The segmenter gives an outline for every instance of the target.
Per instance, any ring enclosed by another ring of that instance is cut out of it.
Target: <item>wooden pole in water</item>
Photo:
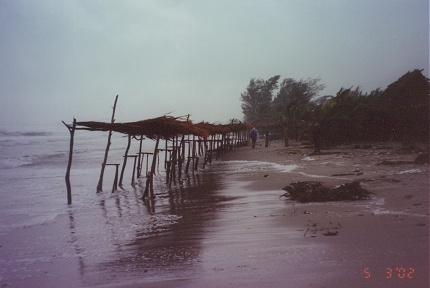
[[[112,193],[116,191],[118,188],[118,175],[119,165],[121,164],[108,164],[107,162],[106,166],[115,166],[115,176],[112,189]]]
[[[193,174],[196,169],[195,168],[196,152],[196,144],[195,135],[193,135],[192,146],[193,144],[192,151],[192,160],[193,168],[192,166]]]
[[[148,174],[148,176],[146,181],[146,185],[143,197],[144,198],[148,197],[149,191],[151,194],[151,199],[155,198],[153,190],[153,177],[155,173],[156,166],[157,160],[158,148],[160,137],[161,136],[157,136],[157,138],[154,150],[151,168],[151,170]]]
[[[135,185],[135,178],[136,164],[136,160],[138,156],[139,155],[130,155],[132,156],[128,156],[134,158],[133,170],[132,175],[131,185],[134,189]]]
[[[141,160],[142,154],[142,147],[143,139],[143,135],[141,135],[139,141],[140,141],[139,145],[138,160],[137,177],[138,178],[142,177],[141,176],[142,164],[142,158]]]
[[[101,170],[100,175],[99,181],[97,187],[97,192],[101,192],[103,190],[102,187],[104,172],[108,156],[109,150],[111,143],[112,130],[110,130],[109,133],[107,144]],[[118,99],[118,94],[115,99],[111,120],[111,123],[114,123],[115,119],[114,119],[117,101]]]
[[[174,184],[176,184],[176,180],[175,179],[176,175],[176,171],[177,153],[176,140],[176,136],[173,136],[172,143],[172,152],[171,157],[172,161],[171,166],[171,176],[169,184],[169,188],[171,187],[171,183],[173,180]]]
[[[115,178],[114,180],[112,192],[116,191],[118,186],[118,175],[119,165],[121,164],[115,164],[115,169],[116,167],[115,174]]]
[[[191,154],[191,146],[190,137],[191,136],[187,135],[188,152],[187,162],[185,168],[185,174],[188,174],[189,164],[190,166]]]
[[[182,174],[182,166],[184,159],[185,148],[184,139],[184,135],[182,135],[182,138],[178,147],[178,157],[177,155],[178,163],[178,179],[181,180]]]
[[[70,143],[69,156],[67,169],[65,177],[65,180],[67,189],[67,193],[68,205],[72,204],[72,197],[71,188],[70,177],[70,173],[72,162],[73,154],[74,138],[74,134],[76,126],[76,120],[74,117],[72,128],[63,121],[63,123],[68,129],[70,133]]]
[[[122,167],[119,181],[119,185],[122,189],[123,184],[122,186],[123,177],[125,169],[127,163],[128,153],[130,148],[131,142],[131,135],[128,135],[128,142],[125,153]]]

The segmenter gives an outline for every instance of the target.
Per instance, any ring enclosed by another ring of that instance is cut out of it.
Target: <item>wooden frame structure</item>
[[[215,160],[221,157],[227,152],[247,144],[249,133],[250,125],[242,123],[233,123],[225,125],[218,125],[202,122],[194,125],[189,119],[189,115],[179,117],[165,116],[133,122],[119,123],[114,123],[114,117],[117,98],[116,98],[110,123],[92,121],[80,122],[73,120],[73,125],[64,124],[71,132],[69,162],[66,175],[66,182],[68,194],[68,204],[72,204],[70,178],[73,149],[73,139],[75,130],[102,131],[110,132],[97,188],[97,192],[102,192],[103,174],[105,166],[115,166],[116,170],[112,192],[123,186],[123,177],[128,158],[133,158],[133,172],[131,184],[134,188],[135,175],[141,178],[144,159],[146,158],[146,183],[143,198],[155,198],[153,188],[153,179],[156,172],[157,155],[161,152],[165,152],[165,161],[164,166],[166,173],[166,183],[169,187],[178,180],[182,179],[182,173],[188,174],[190,170],[194,171],[198,170],[199,160],[203,156],[202,166],[203,170],[207,164],[211,164],[215,154]],[[119,163],[107,163],[108,155],[112,132],[122,133],[128,135],[128,140],[120,175],[119,175]],[[153,152],[142,152],[142,141],[146,138],[155,141],[155,147]],[[132,138],[140,141],[139,152],[134,155],[128,154]],[[152,155],[152,161],[150,170],[148,170],[149,159]],[[164,148],[159,148],[160,144],[164,139],[165,143]]]

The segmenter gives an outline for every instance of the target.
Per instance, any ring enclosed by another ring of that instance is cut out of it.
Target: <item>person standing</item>
[[[256,129],[255,128],[254,126],[251,130],[250,135],[250,137],[252,141],[252,148],[255,148],[257,137],[258,139],[258,133]]]

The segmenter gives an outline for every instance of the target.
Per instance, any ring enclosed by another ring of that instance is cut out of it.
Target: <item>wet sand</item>
[[[395,146],[385,147],[387,143],[376,143],[372,149],[354,149],[349,145],[329,151],[336,153],[309,157],[310,149],[295,143],[285,149],[280,142],[272,142],[270,147],[259,146],[255,149],[246,146],[223,157],[222,163],[238,164],[242,161],[261,161],[280,164],[274,168],[267,168],[263,163],[251,162],[262,168],[251,171],[244,170],[225,171],[223,188],[218,192],[222,195],[236,197],[219,209],[216,217],[207,223],[200,241],[201,252],[191,274],[164,281],[141,281],[147,287],[429,287],[429,205],[428,166],[411,164],[391,166],[376,165],[384,160],[414,160],[416,155],[394,155]],[[364,179],[361,186],[374,193],[371,200],[300,204],[279,197],[284,193],[281,188],[293,181],[322,181],[328,185],[338,185],[358,178]],[[297,165],[296,169],[288,173],[276,167]],[[130,283],[128,287],[141,287],[138,282]],[[351,175],[331,176],[340,174],[355,174]]]
[[[262,172],[251,175],[243,175],[242,180],[248,183],[246,188],[250,191],[270,194],[293,181],[321,181],[330,186],[339,185],[357,179],[363,179],[361,186],[374,194],[371,200],[300,204],[286,201],[285,208],[275,209],[274,205],[268,205],[266,214],[274,228],[270,233],[286,229],[295,231],[293,239],[282,245],[282,236],[272,236],[270,241],[260,247],[273,247],[274,254],[283,255],[279,257],[267,257],[272,265],[266,265],[262,284],[267,283],[266,287],[282,287],[282,282],[295,283],[290,287],[428,287],[429,279],[429,172],[427,165],[406,164],[389,166],[378,164],[385,160],[394,161],[413,161],[417,154],[399,155],[392,152],[400,147],[393,143],[374,143],[370,149],[354,149],[353,145],[340,147],[327,151],[326,155],[307,155],[313,151],[297,143],[292,143],[291,147],[284,148],[280,142],[275,142],[269,147],[258,146],[254,151],[245,148],[227,156],[224,160],[241,160],[245,159],[269,161],[284,165],[295,164],[299,167],[290,173]]]
[[[429,287],[429,170],[427,165],[407,164],[390,166],[377,164],[384,160],[399,161],[413,161],[416,154],[398,155],[392,152],[398,147],[392,143],[372,143],[371,149],[353,149],[352,145],[329,150],[327,154],[310,156],[311,149],[294,142],[286,149],[281,142],[273,141],[269,147],[243,147],[226,155],[223,159],[169,190],[158,187],[156,201],[151,203],[140,200],[141,190],[99,194],[91,197],[90,210],[87,204],[75,204],[50,223],[26,228],[7,235],[2,235],[0,251],[1,258],[0,283],[3,287],[119,287],[355,287]],[[362,187],[374,193],[371,200],[300,204],[280,197],[284,192],[281,188],[295,181],[321,181],[330,187],[354,180],[363,178]]]

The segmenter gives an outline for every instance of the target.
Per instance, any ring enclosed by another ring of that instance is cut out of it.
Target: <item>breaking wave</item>
[[[26,155],[24,156],[16,157],[0,158],[0,169],[16,168],[21,167],[32,167],[45,164],[47,165],[59,162],[60,163],[64,162],[66,158],[66,153],[58,153],[49,155],[32,156]]]
[[[0,130],[0,136],[10,136],[17,137],[21,136],[28,137],[35,137],[46,136],[50,136],[53,134],[50,132],[38,131],[20,132],[17,131],[15,132],[4,131]]]

